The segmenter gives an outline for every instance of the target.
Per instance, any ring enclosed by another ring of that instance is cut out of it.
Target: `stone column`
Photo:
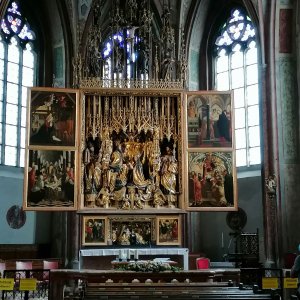
[[[278,30],[276,31],[278,52],[276,56],[277,74],[276,82],[278,115],[279,157],[280,163],[280,201],[278,209],[281,215],[280,222],[281,228],[280,255],[283,259],[285,253],[296,251],[296,247],[300,241],[300,234],[298,229],[300,205],[299,197],[300,191],[300,175],[299,171],[300,167],[299,150],[299,100],[297,76],[297,60],[296,53],[299,53],[299,28],[299,12],[297,12],[298,1],[290,0],[280,0],[277,11],[276,17],[278,21]]]
[[[277,125],[277,114],[275,86],[275,39],[274,41],[275,25],[276,1],[272,0],[258,0],[259,32],[261,43],[261,68],[260,72],[261,78],[262,120],[263,139],[262,144],[262,171],[264,222],[264,237],[265,247],[266,267],[275,267],[278,262],[278,249],[277,206],[279,199],[276,187],[280,178],[278,175],[278,148]]]

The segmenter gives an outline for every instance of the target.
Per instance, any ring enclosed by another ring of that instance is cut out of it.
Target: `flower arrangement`
[[[158,272],[169,271],[174,272],[179,271],[182,269],[181,268],[173,266],[166,262],[145,261],[144,261],[141,261],[137,262],[131,262],[125,265],[118,266],[116,269],[118,270],[142,272]]]

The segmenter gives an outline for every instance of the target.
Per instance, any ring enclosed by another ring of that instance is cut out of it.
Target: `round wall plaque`
[[[237,231],[241,231],[245,226],[247,222],[247,215],[245,211],[241,208],[239,206],[238,211],[234,211],[228,212],[226,219],[226,222],[229,227],[233,230]]]
[[[26,214],[22,207],[18,206],[19,205],[15,205],[11,207],[10,207],[7,212],[6,217],[7,222],[10,227],[14,229],[18,229],[22,227],[25,224],[26,220]]]

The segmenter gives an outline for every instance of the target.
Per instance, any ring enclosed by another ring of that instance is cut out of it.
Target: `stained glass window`
[[[33,86],[35,82],[35,74],[36,56],[30,41],[35,39],[35,35],[28,23],[21,13],[17,1],[12,1],[8,7],[5,15],[1,22],[0,47],[0,151],[0,163],[5,165],[24,167],[26,111],[27,87]]]
[[[259,92],[257,44],[255,30],[250,18],[240,9],[234,9],[229,18],[220,31],[215,41],[214,50],[215,80],[215,88],[222,91],[229,90],[234,90],[235,128],[236,163],[238,167],[256,165],[261,163],[260,144]]]
[[[32,32],[28,23],[27,23],[25,18],[23,18],[19,10],[19,8],[17,2],[13,1],[12,1],[8,7],[4,18],[2,19],[1,24],[2,34],[3,32],[5,36],[8,40],[11,36],[16,35],[21,38],[22,41],[30,40],[34,40],[35,39],[35,35],[33,31]]]
[[[121,79],[125,75],[125,79],[129,79],[133,78],[137,76],[137,74],[133,74],[135,71],[134,63],[138,63],[138,55],[142,60],[143,52],[143,43],[142,41],[135,32],[134,29],[128,29],[115,34],[107,39],[103,45],[102,52],[102,57],[104,58],[105,62],[103,70],[104,78],[109,79]],[[144,80],[148,80],[148,71],[144,70],[140,75],[140,79]],[[126,68],[122,65],[125,60],[126,62]],[[125,52],[127,57],[123,58]],[[126,69],[126,72],[123,70]]]

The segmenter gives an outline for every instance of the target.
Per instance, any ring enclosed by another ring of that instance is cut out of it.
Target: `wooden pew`
[[[223,269],[217,270],[195,270],[191,271],[163,272],[155,273],[127,271],[105,270],[93,270],[89,269],[81,270],[73,270],[62,269],[58,270],[51,270],[50,275],[50,299],[63,299],[63,295],[67,290],[70,295],[79,294],[82,287],[90,286],[89,293],[93,293],[100,283],[101,290],[103,288],[102,283],[106,287],[110,287],[112,292],[114,291],[120,296],[120,290],[113,290],[120,287],[122,290],[128,288],[128,284],[137,284],[136,288],[142,291],[143,289],[146,291],[150,288],[150,284],[156,284],[159,289],[165,288],[168,290],[163,290],[160,292],[164,293],[169,290],[172,295],[175,288],[183,291],[185,287],[189,287],[192,289],[198,290],[198,286],[193,285],[197,283],[202,284],[212,284],[213,287],[217,286],[227,287],[229,282],[233,285],[237,285],[239,282],[240,269],[235,269],[227,270]],[[71,299],[71,295],[69,298],[65,295],[66,299]]]
[[[111,300],[127,300],[131,299],[142,300],[167,299],[177,300],[182,299],[223,300],[227,299],[238,300],[263,300],[278,299],[273,296],[270,291],[266,292],[249,289],[243,287],[239,288],[239,269],[224,270],[207,270],[149,273],[151,272],[143,272],[107,270],[93,270],[89,269],[81,270],[75,270],[61,269],[50,271],[50,291],[49,300],[64,299],[75,299],[98,300],[102,299]],[[228,279],[233,278],[233,280]]]
[[[165,298],[178,299],[195,299],[218,300],[224,299],[243,300],[253,299],[254,300],[268,300],[272,299],[271,294],[256,294],[251,290],[242,290],[237,287],[229,287],[227,283],[224,282],[220,283],[154,283],[150,284],[144,283],[118,284],[119,283],[111,284],[87,284],[84,290],[84,295],[83,299],[88,300],[105,299],[109,300],[118,299],[141,299],[145,300],[152,299],[161,299]]]

